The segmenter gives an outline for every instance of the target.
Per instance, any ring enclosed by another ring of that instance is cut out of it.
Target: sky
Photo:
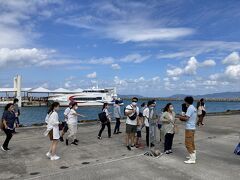
[[[117,87],[118,94],[135,94],[152,97],[164,97],[176,94],[200,95],[210,93],[233,91],[240,91],[240,19],[240,0],[142,0],[48,0],[0,0],[0,87],[13,87],[13,77],[19,74],[23,78],[22,86],[26,88],[43,87],[51,89],[62,88],[72,89],[93,87],[97,85],[102,88],[107,87]]]

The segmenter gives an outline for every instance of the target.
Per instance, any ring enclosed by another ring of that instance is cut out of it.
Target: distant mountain
[[[201,95],[193,95],[193,97],[198,99],[201,98],[226,98],[231,99],[236,98],[240,98],[240,92],[224,92],[220,93],[216,93]],[[177,95],[173,95],[168,98],[183,98],[187,96],[188,95],[182,94],[175,94]]]
[[[121,95],[119,94],[118,96],[119,98],[128,99],[133,97],[142,98],[143,98],[143,96],[137,95]]]

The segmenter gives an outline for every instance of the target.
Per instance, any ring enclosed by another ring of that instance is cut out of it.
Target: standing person
[[[149,146],[149,119],[153,117],[153,109],[155,106],[155,105],[154,101],[148,101],[147,107],[145,108],[143,112],[144,122],[146,129],[146,145]],[[151,143],[151,147],[152,147],[155,145]]]
[[[182,106],[182,116],[185,116],[186,113],[188,108],[186,104],[187,103],[183,103]]]
[[[121,115],[121,111],[119,103],[121,103],[117,100],[116,99],[114,106],[114,118],[116,119],[116,123],[114,131],[114,134],[118,134],[121,133],[120,131],[120,127],[121,121],[120,123]]]
[[[46,153],[46,156],[52,160],[56,160],[60,159],[60,157],[56,155],[56,151],[59,138],[60,138],[59,125],[60,122],[59,121],[58,113],[57,112],[59,109],[60,104],[58,102],[54,102],[51,106],[48,112],[45,120],[47,124],[47,129],[44,134],[49,136],[51,142],[52,142],[50,146],[49,152]]]
[[[102,112],[105,112],[106,114],[107,121],[106,122],[102,122],[100,131],[99,131],[98,135],[98,139],[102,139],[101,135],[106,125],[108,128],[108,137],[111,138],[111,118],[110,114],[108,110],[109,106],[108,103],[104,103],[102,108]]]
[[[20,121],[19,123],[20,110],[18,104],[19,101],[16,97],[13,102],[14,108],[14,112],[16,116],[16,121],[15,126],[18,127],[19,127]],[[13,130],[13,133],[17,133],[15,131],[15,127]]]
[[[69,143],[69,139],[73,139],[72,140],[71,144],[75,145],[79,145],[78,144],[79,141],[78,141],[76,136],[78,127],[78,116],[84,117],[84,116],[76,112],[77,108],[78,110],[78,106],[77,102],[73,102],[75,103],[72,103],[72,108],[71,106],[70,111],[68,115],[68,119],[65,119],[68,121],[66,121],[68,126],[69,132],[68,138],[66,140],[66,144],[68,147]]]
[[[127,117],[126,124],[126,146],[128,150],[130,150],[132,149],[130,148],[135,146],[135,135],[137,131],[137,120],[139,113],[139,108],[137,106],[138,99],[137,97],[133,97],[132,99],[132,103],[125,108],[124,112]],[[130,142],[131,140],[131,144],[130,146]]]
[[[68,121],[68,116],[72,107],[72,104],[75,102],[70,102],[68,107],[65,109],[64,114],[64,121],[61,123],[63,124],[63,128],[61,132],[60,141],[63,142],[64,142],[63,135],[64,137],[64,135],[68,130],[67,119]]]
[[[6,138],[2,146],[1,147],[2,150],[5,151],[9,151],[10,149],[8,148],[9,142],[11,139],[13,135],[14,125],[14,124],[16,121],[16,116],[14,110],[14,105],[11,103],[10,103],[6,105],[2,116],[3,130],[5,132],[6,136]]]
[[[139,117],[137,119],[137,133],[136,146],[137,148],[142,147],[141,141],[142,137],[141,133],[142,129],[144,126],[144,118],[142,113],[139,113]]]
[[[165,107],[163,111],[163,113],[161,117],[162,127],[162,128],[164,135],[165,139],[164,144],[164,152],[165,154],[169,154],[172,153],[172,147],[174,135],[175,118],[175,114],[173,105],[170,103],[168,103]]]
[[[193,97],[189,96],[187,97],[185,97],[184,101],[185,101],[187,108],[188,106],[187,111],[185,116],[181,116],[178,118],[182,121],[186,121],[185,132],[185,145],[190,156],[189,160],[185,161],[184,162],[184,163],[189,164],[195,164],[196,162],[196,150],[194,141],[194,137],[196,128],[197,115],[197,111],[195,107],[193,105],[194,100]]]
[[[203,120],[206,114],[206,111],[204,99],[203,98],[199,100],[197,104],[198,120],[197,124],[198,126],[201,125],[203,126],[204,125]]]

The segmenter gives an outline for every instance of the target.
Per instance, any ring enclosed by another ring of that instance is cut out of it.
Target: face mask
[[[132,102],[132,105],[135,106],[137,105],[137,102]]]
[[[175,109],[172,107],[169,109],[172,111]]]
[[[150,109],[154,109],[154,107],[150,107]]]
[[[76,110],[79,108],[77,106],[73,108]]]

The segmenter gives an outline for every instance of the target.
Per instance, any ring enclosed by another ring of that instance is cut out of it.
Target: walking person
[[[60,159],[60,157],[56,155],[56,151],[59,138],[60,138],[59,125],[60,122],[59,121],[58,113],[57,112],[59,109],[60,104],[58,102],[54,102],[51,106],[47,114],[45,121],[47,124],[47,129],[44,134],[49,136],[51,143],[49,150],[46,154],[46,156],[52,160],[56,160]]]
[[[139,108],[137,106],[138,99],[137,97],[133,97],[132,99],[132,103],[125,108],[124,112],[127,117],[126,124],[126,146],[128,150],[130,150],[132,149],[130,148],[135,146],[135,135],[137,131],[137,120],[139,113]],[[131,145],[130,143],[131,140]]]
[[[70,109],[70,113],[69,111],[68,118],[66,120],[68,126],[69,134],[66,140],[66,144],[67,146],[69,145],[69,141],[70,139],[72,140],[71,144],[75,145],[79,145],[78,144],[79,141],[76,136],[78,127],[78,116],[84,117],[86,117],[76,112],[77,108],[78,110],[78,106],[77,102],[73,102],[75,103],[72,103],[72,107]]]
[[[174,132],[175,126],[175,114],[173,105],[170,103],[168,103],[165,107],[163,111],[163,113],[161,117],[162,126],[162,130],[164,134],[165,139],[164,144],[164,152],[165,154],[169,154],[172,153],[172,147],[174,135],[175,131]]]
[[[147,106],[144,110],[143,112],[144,122],[146,129],[146,145],[149,146],[149,118],[150,120],[153,116],[153,109],[155,106],[155,105],[154,101],[148,101]],[[153,145],[155,144],[151,143],[151,147],[155,146]]]
[[[197,108],[198,120],[197,124],[198,126],[202,125],[203,126],[204,125],[203,120],[206,114],[206,111],[204,99],[203,98],[199,100],[197,104]]]
[[[5,151],[9,151],[10,149],[8,147],[10,141],[13,135],[14,125],[14,124],[16,121],[16,115],[14,111],[14,105],[11,103],[10,103],[6,105],[2,116],[2,129],[6,135],[6,138],[2,146],[1,147],[2,150]]]
[[[117,134],[121,133],[120,128],[121,121],[120,123],[121,115],[121,109],[119,104],[121,103],[117,100],[116,99],[114,106],[114,118],[116,119],[116,123],[115,127],[114,132],[113,134]]]
[[[194,100],[193,97],[189,96],[187,97],[185,97],[184,101],[185,101],[187,108],[188,106],[187,111],[185,116],[179,116],[179,119],[186,122],[185,129],[185,145],[190,156],[191,157],[186,157],[190,160],[184,161],[184,163],[189,164],[195,164],[196,162],[196,151],[194,139],[196,127],[197,115],[197,111],[195,107],[193,105]]]
[[[72,106],[72,104],[75,102],[70,102],[68,107],[65,109],[64,114],[64,121],[62,122],[63,128],[61,132],[60,141],[63,142],[64,142],[64,138],[63,137],[66,132],[67,134],[68,129],[67,120],[68,120],[68,116],[71,110]]]
[[[14,112],[16,116],[15,127],[17,127],[18,128],[20,123],[19,118],[20,114],[20,110],[18,104],[19,101],[16,97],[13,102],[14,108]],[[13,129],[13,133],[16,133],[15,128]]]
[[[101,128],[98,134],[98,139],[102,139],[101,135],[105,128],[106,125],[108,129],[108,138],[111,138],[111,118],[110,114],[108,110],[109,106],[108,103],[104,103],[102,108],[102,112],[104,112],[106,116],[106,120],[105,122],[101,122]]]

